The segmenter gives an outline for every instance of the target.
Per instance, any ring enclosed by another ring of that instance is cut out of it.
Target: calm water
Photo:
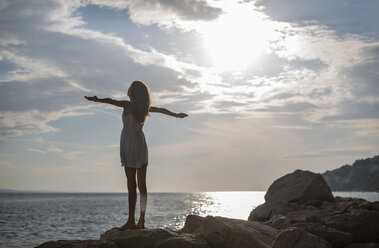
[[[104,231],[116,226],[121,226],[127,219],[127,193],[0,193],[0,247],[31,247],[49,240],[68,239],[97,239]],[[149,193],[148,208],[146,215],[146,227],[151,228],[163,227],[177,230],[183,227],[185,219],[188,214],[194,214],[202,216],[211,215],[222,216],[234,218],[247,219],[250,212],[254,207],[264,202],[264,192],[209,192],[205,193]],[[334,195],[357,197],[373,201],[379,201],[379,193],[335,192]]]

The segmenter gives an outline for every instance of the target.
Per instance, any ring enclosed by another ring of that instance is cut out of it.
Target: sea
[[[0,247],[8,248],[19,247],[33,247],[47,241],[67,239],[99,239],[100,235],[107,230],[125,224],[128,214],[127,193],[18,193],[0,193]],[[213,192],[191,193],[149,193],[145,227],[150,228],[163,228],[178,230],[183,227],[187,215],[192,214],[203,216],[211,215],[242,219],[247,219],[251,210],[264,202],[265,191],[246,191],[242,192]],[[369,201],[379,201],[379,193],[371,192],[332,192],[336,196],[363,198]],[[139,212],[137,201],[136,217],[138,220]]]

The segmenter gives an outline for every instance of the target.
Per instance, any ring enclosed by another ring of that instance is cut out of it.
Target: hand
[[[97,96],[89,97],[90,96],[85,96],[85,97],[87,100],[97,102],[99,100]]]
[[[179,118],[183,118],[188,117],[188,115],[184,113],[180,113],[176,114],[176,117]]]

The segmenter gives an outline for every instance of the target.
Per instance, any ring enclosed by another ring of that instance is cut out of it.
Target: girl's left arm
[[[149,112],[153,112],[165,114],[171,116],[178,118],[184,118],[188,116],[187,114],[183,113],[177,113],[171,112],[171,111],[164,108],[152,107],[154,106],[150,107]]]

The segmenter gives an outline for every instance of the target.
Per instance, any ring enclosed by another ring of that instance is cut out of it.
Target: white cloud
[[[54,112],[41,112],[35,109],[30,111],[16,112],[7,111],[0,114],[0,121],[1,125],[0,134],[1,132],[0,138],[6,138],[10,136],[20,136],[24,134],[39,133],[43,133],[50,132],[58,130],[50,125],[49,126],[49,122],[65,117],[72,116],[78,116],[83,114],[75,111],[78,109],[67,109],[61,110]]]
[[[127,9],[132,21],[137,24],[148,25],[156,24],[160,26],[173,27],[182,27],[183,22],[198,21],[209,21],[218,17],[223,12],[220,8],[211,6],[208,1],[202,0],[167,1],[163,0],[139,0],[135,1],[131,0],[91,0],[90,3],[126,11]]]

